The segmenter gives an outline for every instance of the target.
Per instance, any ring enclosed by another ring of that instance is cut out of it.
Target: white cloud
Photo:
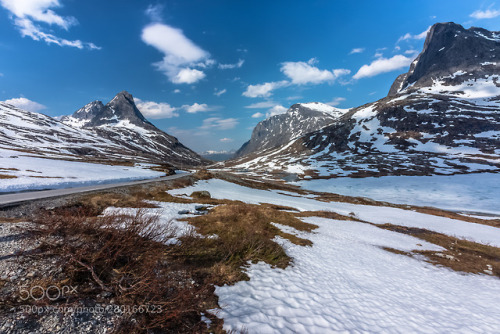
[[[184,68],[179,70],[179,71],[176,76],[170,79],[174,83],[180,84],[184,83],[189,84],[195,83],[200,80],[202,80],[206,76],[204,72],[196,69],[186,68]]]
[[[398,43],[404,40],[408,40],[412,39],[417,40],[425,39],[430,29],[430,27],[429,26],[426,30],[419,34],[415,35],[413,35],[409,33],[407,33],[403,36],[398,39],[397,43]]]
[[[290,84],[288,81],[284,80],[285,81],[273,82],[269,82],[261,84],[253,85],[249,85],[242,95],[248,97],[254,98],[259,97],[269,97],[272,93],[273,90],[286,86]]]
[[[406,50],[404,53],[408,55],[414,55],[419,53],[419,51],[411,49],[412,50]]]
[[[226,93],[227,91],[226,89],[218,90],[216,89],[214,93],[214,95],[218,96],[222,96],[221,95]]]
[[[168,77],[171,82],[179,84],[184,83],[191,84],[197,82],[205,77],[205,73],[192,67],[199,67],[208,66],[214,63],[209,57],[209,53],[198,46],[185,36],[182,30],[172,27],[162,23],[154,23],[145,27],[142,31],[141,39],[147,44],[154,47],[165,55],[163,61],[153,64]]]
[[[55,44],[59,46],[66,46],[75,47],[81,49],[85,48],[92,49],[101,49],[93,43],[88,43],[77,40],[69,40],[58,37],[50,33],[45,32],[43,28],[34,22],[46,24],[50,26],[57,26],[65,30],[78,23],[76,18],[70,16],[64,17],[59,15],[51,9],[61,7],[59,0],[0,0],[0,5],[10,12],[15,26],[19,29],[23,37],[29,37],[36,41],[42,40],[48,44]]]
[[[46,109],[47,107],[39,103],[35,102],[23,97],[19,97],[21,98],[15,98],[3,101],[4,102],[8,104],[10,104],[20,109],[21,109],[33,112],[37,112],[41,110]]]
[[[192,105],[183,105],[182,107],[185,111],[189,113],[193,113],[202,112],[211,111],[215,109],[214,107],[210,107],[206,104],[201,104],[195,103]]]
[[[243,66],[244,62],[244,60],[243,59],[239,59],[239,61],[237,63],[233,64],[219,64],[218,67],[220,69],[228,69],[241,68]]]
[[[490,10],[492,9],[488,9],[483,11],[481,10],[477,10],[470,14],[470,17],[477,19],[489,19],[494,18],[500,16],[500,10],[494,10],[496,9]]]
[[[200,126],[200,129],[212,129],[225,130],[234,128],[238,123],[239,123],[237,119],[233,118],[221,119],[223,118],[216,117],[212,117],[204,120],[202,126]]]
[[[293,84],[301,85],[306,84],[319,84],[325,82],[333,82],[339,77],[350,73],[350,70],[344,69],[336,69],[331,71],[325,70],[321,70],[313,65],[317,62],[316,59],[312,58],[307,62],[286,62],[282,63],[281,71],[289,78]]]
[[[346,100],[345,98],[341,97],[337,97],[332,100],[332,101],[325,103],[326,104],[334,107],[338,105],[342,102]]]
[[[221,137],[220,142],[228,142],[226,143],[230,142],[232,142],[235,141],[231,138],[222,138]]]
[[[247,106],[245,106],[245,108],[254,109],[259,109],[270,108],[276,105],[276,103],[272,101],[261,101],[263,102],[259,102],[251,104]]]
[[[363,53],[365,50],[365,48],[356,48],[352,49],[349,53],[349,55],[354,54]]]
[[[267,114],[266,112],[266,117],[270,118],[269,117],[285,113],[288,109],[281,105],[275,105],[275,106],[268,110]]]
[[[146,118],[153,119],[157,119],[170,118],[179,116],[179,114],[175,112],[177,108],[171,106],[167,103],[159,103],[151,101],[144,101],[138,98],[134,98],[134,101],[137,107]]]
[[[353,77],[353,79],[359,79],[367,77],[372,77],[384,73],[389,72],[409,66],[413,60],[412,58],[406,57],[402,55],[396,55],[391,58],[378,58],[368,65],[363,65]]]
[[[180,89],[176,89],[172,92],[176,94],[181,93],[181,90]]]
[[[250,117],[255,118],[260,118],[264,116],[264,114],[260,112],[256,112],[258,113],[255,113]]]

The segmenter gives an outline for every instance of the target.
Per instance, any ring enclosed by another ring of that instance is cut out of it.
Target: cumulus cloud
[[[239,61],[237,63],[233,64],[219,64],[218,67],[220,69],[228,69],[241,68],[243,66],[244,62],[244,60],[243,59],[239,59]]]
[[[238,123],[239,123],[237,119],[233,118],[228,118],[224,119],[219,117],[212,117],[204,120],[202,126],[200,126],[200,129],[208,130],[209,129],[225,130],[234,128]]]
[[[384,73],[389,72],[403,68],[408,67],[414,59],[400,55],[396,55],[391,58],[379,58],[375,60],[371,63],[367,65],[363,65],[357,72],[353,77],[353,79],[359,79],[367,77],[372,77]]]
[[[349,53],[349,55],[354,54],[363,53],[365,50],[365,48],[353,48]]]
[[[261,97],[269,97],[275,89],[287,86],[291,83],[285,80],[277,82],[269,82],[261,84],[253,85],[249,85],[242,95],[248,97],[254,98]]]
[[[27,110],[25,111],[37,112],[41,110],[46,109],[47,107],[39,103],[30,100],[24,97],[19,97],[21,98],[16,98],[10,99],[3,101],[3,102],[14,106],[20,109]]]
[[[477,10],[470,14],[470,17],[477,19],[489,19],[494,18],[500,16],[500,10],[488,9],[486,10]]]
[[[210,107],[206,104],[203,104],[195,103],[192,105],[183,105],[182,108],[188,113],[195,113],[202,112],[211,111],[215,109],[214,107]]]
[[[231,142],[235,141],[231,138],[222,138],[221,137],[220,142],[224,142],[229,143],[227,142]]]
[[[203,68],[214,64],[214,60],[209,59],[209,53],[198,46],[185,36],[182,30],[157,22],[149,25],[144,28],[141,36],[143,42],[155,48],[164,54],[163,60],[154,64],[158,70],[162,71],[169,79],[172,83],[181,84],[183,83],[190,84],[197,82],[206,76],[204,72],[193,67]]]
[[[327,70],[321,70],[313,65],[318,62],[313,58],[306,62],[283,62],[280,70],[290,79],[293,84],[301,85],[306,84],[319,84],[325,82],[332,82],[341,76],[345,75],[350,73],[350,70],[344,69],[336,69],[331,71]]]
[[[245,108],[254,109],[261,109],[270,108],[276,105],[276,103],[272,101],[261,101],[263,102],[259,102],[251,104],[247,106],[245,106]]]
[[[65,30],[78,23],[75,17],[68,16],[64,17],[54,12],[53,8],[61,7],[59,0],[0,0],[0,5],[10,12],[11,18],[23,37],[29,37],[36,41],[43,41],[49,44],[54,44],[60,46],[64,46],[75,47],[81,49],[101,49],[93,43],[89,43],[78,40],[69,40],[58,37],[56,35],[46,32],[44,28],[38,24],[43,24],[51,26],[56,26]]]
[[[268,110],[267,114],[266,112],[266,117],[270,118],[269,117],[285,113],[287,110],[288,109],[281,105],[275,105],[275,106]]]
[[[153,119],[157,119],[170,118],[179,116],[179,114],[175,112],[177,108],[171,106],[167,103],[159,103],[151,101],[144,101],[138,98],[134,98],[134,101],[137,107],[146,118]]]
[[[217,97],[221,96],[221,95],[226,93],[227,91],[226,89],[218,90],[216,89],[214,93],[214,95],[219,96]]]
[[[336,97],[331,101],[324,104],[326,104],[331,106],[334,107],[338,105],[342,102],[346,100],[345,98],[341,97]]]
[[[425,39],[430,29],[430,27],[429,26],[426,30],[419,34],[415,35],[413,35],[409,33],[407,33],[403,36],[398,39],[397,43],[398,43],[405,40],[409,40],[413,39],[414,40],[418,40]]]
[[[255,118],[260,118],[264,116],[264,114],[260,112],[256,112],[258,113],[255,113],[250,117]]]

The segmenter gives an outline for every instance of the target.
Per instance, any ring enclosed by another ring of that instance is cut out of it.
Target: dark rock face
[[[236,152],[235,156],[240,157],[247,154],[277,147],[286,143],[293,139],[305,134],[319,129],[332,123],[346,111],[317,103],[309,103],[307,104],[293,104],[286,113],[273,116],[257,124],[252,133],[251,139],[247,142]]]
[[[411,66],[409,71],[396,79],[388,96],[380,100],[351,110],[332,124],[304,135],[275,149],[268,151],[264,157],[237,161],[236,166],[244,164],[245,168],[257,170],[273,168],[291,171],[304,170],[310,175],[324,177],[349,176],[418,175],[465,173],[485,171],[500,173],[500,33],[477,28],[466,29],[454,23],[435,24],[430,30],[423,50]]]
[[[448,84],[457,84],[471,78],[478,78],[500,72],[500,32],[493,32],[480,28],[465,29],[460,25],[453,23],[439,23],[432,26],[428,34],[422,51],[412,64],[408,73],[403,74],[397,78],[387,95],[392,96],[412,85],[412,90],[433,85],[434,78],[444,78]],[[445,78],[461,71],[468,74],[449,78]]]

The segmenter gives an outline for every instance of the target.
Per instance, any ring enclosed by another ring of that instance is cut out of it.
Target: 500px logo
[[[28,299],[41,300],[45,298],[52,301],[58,300],[59,298],[64,297],[70,294],[77,293],[76,287],[72,286],[61,286],[63,287],[54,286],[44,287],[36,285],[31,287],[25,286],[20,286],[20,297],[23,301]]]

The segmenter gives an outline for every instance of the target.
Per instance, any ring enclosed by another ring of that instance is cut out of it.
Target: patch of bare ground
[[[0,179],[13,179],[18,177],[14,175],[4,174],[0,174]]]
[[[357,221],[362,221],[358,219],[357,219],[354,214],[348,216],[339,214],[335,212],[327,211],[305,211],[301,212],[298,212],[293,214],[297,217],[318,217],[336,220]]]
[[[477,274],[485,274],[495,276],[500,278],[500,248],[481,244],[449,236],[424,229],[399,226],[388,224],[382,225],[375,225],[381,228],[400,233],[407,234],[412,236],[443,247],[446,251],[437,252],[435,251],[421,251],[417,250],[410,252],[404,252],[385,247],[385,249],[392,252],[409,256],[420,254],[425,256],[428,262],[437,265],[446,267],[456,271]]]
[[[186,253],[189,248],[183,245],[170,245],[166,242],[174,236],[175,231],[169,223],[159,224],[158,217],[144,214],[140,209],[134,216],[121,215],[97,216],[93,207],[79,207],[58,208],[42,212],[34,222],[36,226],[30,231],[41,245],[29,255],[34,264],[42,259],[52,261],[60,268],[61,274],[56,277],[46,277],[36,271],[32,278],[21,282],[26,286],[37,286],[37,292],[56,287],[75,286],[77,293],[68,294],[54,301],[41,298],[21,300],[15,288],[12,295],[4,298],[3,311],[24,305],[45,306],[73,306],[83,304],[117,306],[131,311],[121,313],[114,324],[115,332],[148,333],[208,333],[209,329],[202,319],[202,313],[212,321],[210,332],[222,332],[222,321],[210,314],[205,314],[206,310],[218,307],[214,291],[211,268],[188,265],[186,259],[194,255]],[[37,321],[43,314],[33,314],[31,321]],[[197,237],[186,235],[186,242]],[[33,270],[42,271],[41,267]]]

